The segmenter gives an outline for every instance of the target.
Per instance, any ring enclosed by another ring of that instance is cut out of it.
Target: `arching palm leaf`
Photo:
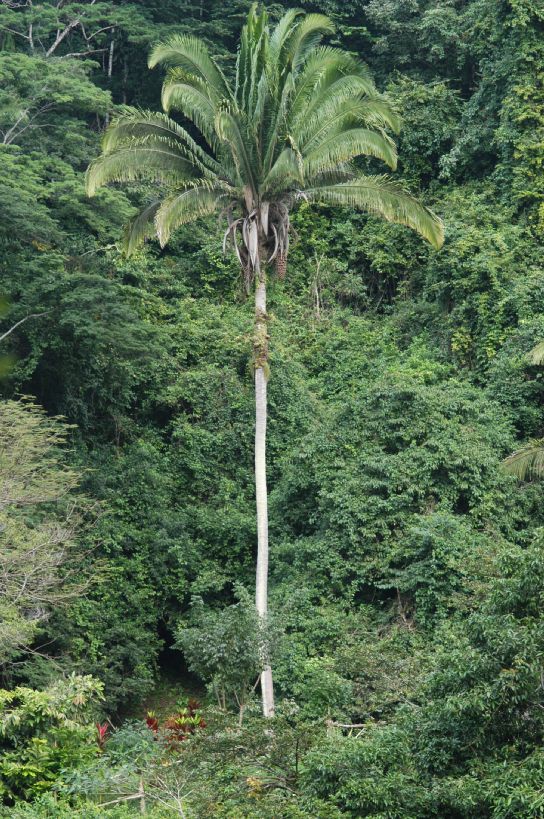
[[[155,224],[159,240],[162,246],[166,245],[173,230],[182,225],[201,217],[209,215],[217,210],[223,200],[227,200],[230,192],[228,187],[223,187],[217,184],[207,184],[203,182],[177,192],[164,200],[155,213]]]
[[[544,364],[544,341],[541,341],[529,352],[527,357],[530,363],[534,365],[540,365]]]
[[[534,477],[541,478],[544,474],[544,439],[536,439],[530,441],[524,446],[505,459],[503,466],[507,472],[517,477],[521,480],[525,480],[528,477]]]
[[[396,169],[397,161],[396,147],[392,139],[383,132],[362,128],[353,128],[337,134],[335,132],[306,152],[304,158],[305,177],[310,180],[320,173],[333,170],[342,164],[362,155],[371,156],[384,161],[392,170]]]
[[[154,220],[157,212],[160,206],[160,200],[155,200],[142,210],[126,227],[123,244],[125,252],[129,256],[147,238],[149,238],[156,233],[155,224]]]
[[[90,165],[86,177],[87,192],[92,197],[98,188],[110,182],[133,182],[139,180],[145,180],[170,184],[180,184],[196,176],[197,170],[192,160],[170,145],[150,145],[136,143],[101,156]]]
[[[196,170],[204,172],[217,173],[221,168],[211,155],[202,148],[186,130],[165,114],[141,111],[125,107],[115,120],[114,127],[109,128],[105,133],[102,144],[103,152],[109,154],[120,148],[124,148],[139,145],[148,147],[153,146],[169,145],[193,162]]]
[[[231,98],[229,86],[221,70],[213,59],[204,43],[197,38],[189,35],[175,35],[168,42],[157,44],[153,49],[149,58],[148,64],[151,69],[160,64],[183,69],[189,74],[197,76],[209,85],[215,93],[228,99]]]
[[[354,207],[382,217],[388,221],[405,225],[416,231],[436,248],[440,248],[443,242],[443,224],[437,216],[385,176],[360,176],[349,181],[334,185],[324,185],[303,191],[303,196],[309,201]]]
[[[335,29],[331,20],[323,14],[308,14],[302,18],[298,25],[291,28],[289,35],[283,41],[280,51],[280,67],[284,70],[291,67],[295,72],[303,65],[307,56],[321,41],[325,34],[333,34]]]

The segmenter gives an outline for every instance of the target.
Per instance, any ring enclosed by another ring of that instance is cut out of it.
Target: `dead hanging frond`
[[[224,233],[223,240],[223,252],[226,256],[229,242],[240,264],[245,294],[249,296],[255,277],[255,271],[258,254],[258,229],[255,225],[255,211],[244,217],[234,218],[232,208],[228,208],[224,213],[228,222],[228,226]]]
[[[235,217],[234,212],[237,203],[230,204],[221,214],[227,221],[227,226],[223,236],[223,253],[226,254],[230,244],[236,256],[241,268],[245,291],[248,296],[262,262],[269,265],[274,263],[279,277],[284,279],[289,248],[290,221],[288,205],[281,202],[264,202],[248,211],[245,215]]]

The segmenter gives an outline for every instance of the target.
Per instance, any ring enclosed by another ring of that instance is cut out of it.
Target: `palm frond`
[[[327,171],[333,170],[339,164],[346,162],[363,155],[372,157],[382,160],[392,169],[396,169],[397,161],[397,153],[395,143],[385,132],[361,128],[347,130],[329,137],[317,145],[304,156],[304,166],[305,176],[310,182],[313,177]]]
[[[528,477],[534,477],[541,478],[544,474],[544,439],[535,439],[530,441],[524,446],[512,454],[503,461],[503,468],[510,474],[514,475],[520,480],[524,480]]]
[[[296,77],[297,91],[293,101],[294,112],[298,111],[299,99],[308,99],[308,97],[322,96],[327,89],[340,78],[348,76],[357,76],[361,80],[365,82],[364,93],[373,95],[377,92],[368,68],[365,64],[350,54],[339,49],[329,46],[320,46],[309,54],[303,68]]]
[[[253,4],[249,12],[246,23],[241,34],[236,66],[236,73],[235,98],[239,108],[247,112],[254,108],[260,81],[265,71],[269,47],[268,16],[265,9],[258,13],[257,4]]]
[[[291,147],[287,147],[283,149],[265,178],[262,185],[262,192],[265,197],[269,198],[272,192],[294,186],[298,187],[304,185],[304,167],[302,157]]]
[[[158,112],[148,112],[125,108],[113,121],[105,132],[102,141],[103,152],[108,154],[122,147],[128,147],[136,145],[151,147],[158,147],[166,145],[179,152],[182,157],[194,159],[195,165],[202,169],[217,173],[219,166],[213,156],[202,148],[185,129],[165,114]]]
[[[544,362],[544,341],[540,341],[526,356],[531,364],[538,366],[542,365]]]
[[[363,120],[366,125],[372,127],[388,128],[396,134],[400,133],[402,125],[402,118],[389,101],[381,97],[365,97],[364,101]]]
[[[215,127],[218,138],[227,144],[239,175],[239,184],[248,186],[252,191],[257,192],[258,173],[253,152],[252,138],[248,135],[248,129],[240,121],[240,117],[228,110],[220,110],[216,116]]]
[[[294,128],[293,135],[303,151],[310,149],[313,144],[317,144],[326,137],[339,133],[345,130],[363,125],[369,127],[380,127],[377,122],[371,122],[375,115],[373,101],[352,93],[347,95],[341,94],[329,94],[307,117],[302,117],[299,126]]]
[[[123,247],[126,255],[129,256],[148,238],[155,234],[155,229],[154,220],[160,205],[160,200],[155,200],[138,214],[126,227],[124,236]]]
[[[356,74],[350,74],[339,78],[322,90],[318,90],[306,99],[296,108],[291,108],[289,121],[290,127],[295,133],[304,133],[306,128],[311,134],[311,129],[336,113],[341,105],[345,102],[352,103],[356,102],[360,105],[369,101],[368,90],[368,85],[364,77],[360,77]],[[358,121],[363,123],[362,112]],[[391,123],[396,121],[392,114]],[[375,97],[378,92],[374,92]]]
[[[279,99],[276,99],[276,104],[272,106],[271,119],[266,134],[263,146],[264,151],[263,164],[263,170],[265,174],[269,172],[272,165],[281,149],[279,145],[282,135],[286,136],[288,110],[291,96],[294,91],[294,82],[291,74],[289,75],[283,85]]]
[[[285,40],[283,48],[282,61],[285,65],[291,65],[295,72],[300,68],[309,53],[318,46],[324,35],[335,33],[335,27],[331,19],[323,14],[307,14],[300,21]]]
[[[151,69],[161,63],[169,67],[179,67],[200,78],[210,85],[219,96],[226,99],[232,99],[232,95],[227,82],[221,70],[211,56],[203,41],[191,35],[181,34],[172,37],[164,43],[159,43],[154,46],[149,58],[148,64]]]
[[[266,72],[263,72],[258,84],[254,108],[252,114],[252,120],[256,127],[262,144],[266,127],[270,124],[270,114],[273,107],[271,103],[273,98],[270,89],[269,81]]]
[[[166,245],[173,231],[179,226],[211,214],[217,210],[222,201],[228,198],[229,194],[225,187],[202,184],[188,187],[165,199],[157,210],[155,216],[155,228],[162,248]]]
[[[167,113],[173,110],[179,111],[189,120],[194,123],[205,139],[212,148],[216,149],[215,118],[219,109],[217,100],[211,97],[206,88],[206,83],[196,77],[189,75],[182,69],[173,69],[168,74],[162,87],[161,101],[163,108]]]
[[[98,188],[112,182],[133,182],[142,179],[164,183],[182,182],[195,177],[197,173],[194,163],[189,159],[182,157],[178,151],[166,146],[162,147],[153,147],[137,145],[125,147],[108,154],[103,154],[91,163],[86,174],[86,191],[89,196],[94,196]]]
[[[412,196],[385,176],[361,176],[341,184],[320,186],[304,191],[303,195],[310,201],[320,202],[354,207],[384,218],[388,221],[405,225],[418,233],[437,249],[442,246],[444,239],[443,223],[434,213],[420,203]]]
[[[296,25],[298,20],[303,13],[300,9],[288,9],[280,19],[276,25],[270,37],[270,49],[272,57],[277,65],[281,52],[285,45],[286,41]]]

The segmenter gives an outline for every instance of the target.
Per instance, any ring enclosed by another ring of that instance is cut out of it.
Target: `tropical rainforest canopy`
[[[531,819],[544,816],[544,443],[544,11],[541,0],[301,0],[299,14],[286,2],[257,7],[248,0],[80,0],[0,0],[0,298],[0,817],[127,819],[132,816],[241,819]],[[254,605],[259,505],[259,566],[269,588]],[[262,417],[267,392],[268,416],[265,485]],[[265,669],[273,676],[275,701],[266,697]],[[268,573],[262,571],[266,520]]]

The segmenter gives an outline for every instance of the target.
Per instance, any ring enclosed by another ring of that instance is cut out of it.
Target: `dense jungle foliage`
[[[215,216],[177,230],[165,249],[152,240],[128,259],[120,250],[124,226],[151,197],[150,185],[112,186],[87,199],[84,171],[100,151],[100,135],[122,105],[159,110],[163,70],[146,68],[153,44],[179,32],[202,36],[229,77],[249,0],[0,1],[0,282],[1,304],[0,514],[0,816],[61,818],[208,817],[235,819],[528,819],[544,816],[544,486],[529,473],[522,482],[502,466],[507,455],[544,433],[544,369],[529,353],[544,337],[544,12],[541,0],[327,0],[297,3],[305,10],[328,13],[337,24],[328,41],[367,61],[377,86],[402,116],[397,177],[445,222],[446,242],[438,252],[405,228],[344,208],[302,203],[293,214],[287,276],[269,282],[270,352],[268,472],[270,528],[270,625],[277,705],[273,721],[263,721],[258,701],[260,623],[253,611],[256,542],[253,461],[252,305],[235,258],[222,252],[223,229]],[[274,21],[292,4],[270,3],[267,10]]]

